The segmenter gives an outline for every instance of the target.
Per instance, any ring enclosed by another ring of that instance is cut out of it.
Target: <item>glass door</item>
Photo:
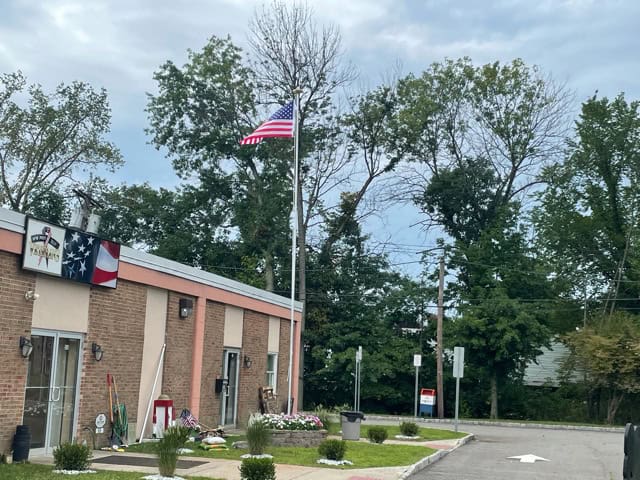
[[[221,421],[224,426],[230,426],[235,425],[237,417],[238,367],[240,352],[236,350],[227,350],[225,349],[223,353],[223,379],[227,380],[227,384],[223,387],[222,396]]]
[[[44,449],[44,453],[49,453],[49,451],[62,443],[72,441],[75,429],[79,379],[80,355],[82,350],[81,337],[77,335],[58,332],[33,331],[31,338],[34,348],[29,359],[23,423],[30,426],[32,438],[31,449]]]

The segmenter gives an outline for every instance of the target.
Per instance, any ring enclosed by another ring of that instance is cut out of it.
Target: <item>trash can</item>
[[[16,432],[12,443],[13,453],[12,457],[14,463],[24,462],[28,460],[31,441],[30,427],[27,425],[17,425]]]
[[[340,413],[341,417],[342,436],[342,440],[356,440],[356,441],[360,439],[360,430],[361,420],[365,419],[365,418],[362,412],[352,411],[344,411]]]

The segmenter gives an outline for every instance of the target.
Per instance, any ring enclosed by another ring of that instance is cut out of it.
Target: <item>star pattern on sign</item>
[[[95,259],[95,248],[98,244],[94,242],[94,237],[88,234],[72,231],[68,231],[65,237],[62,264],[62,275],[67,278],[82,282],[90,283]]]

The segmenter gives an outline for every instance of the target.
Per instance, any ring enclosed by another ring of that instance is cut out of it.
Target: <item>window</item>
[[[277,373],[277,353],[268,353],[267,357],[266,380],[266,386],[272,387],[275,393],[277,387],[276,383]]]

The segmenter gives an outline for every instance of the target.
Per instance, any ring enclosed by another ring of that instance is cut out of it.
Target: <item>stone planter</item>
[[[321,442],[325,440],[328,434],[328,430],[313,430],[309,431],[297,430],[271,430],[271,445],[281,447],[281,446],[302,447],[315,447],[319,446]]]

